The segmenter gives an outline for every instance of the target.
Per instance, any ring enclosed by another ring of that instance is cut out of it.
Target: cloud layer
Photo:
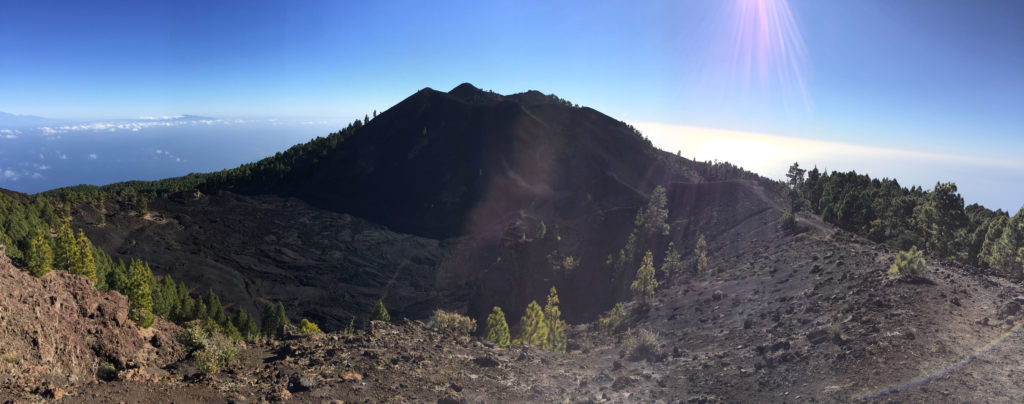
[[[1024,189],[1007,190],[1006,184],[1024,182],[1024,160],[1011,160],[971,155],[911,150],[789,137],[766,134],[646,122],[633,124],[652,141],[655,146],[670,152],[680,151],[683,157],[704,161],[727,161],[770,178],[782,179],[792,162],[799,162],[802,167],[844,171],[854,170],[877,177],[897,178],[904,185],[920,185],[928,189],[938,181],[955,181],[969,202],[980,202],[991,207],[1016,210],[1024,200]]]

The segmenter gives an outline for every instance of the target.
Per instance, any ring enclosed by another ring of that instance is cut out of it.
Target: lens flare
[[[719,57],[715,58],[717,74],[721,74],[721,65],[726,63],[730,81],[741,90],[748,91],[756,85],[761,91],[781,98],[788,108],[799,103],[809,111],[810,105],[804,74],[808,64],[806,45],[787,0],[737,0],[725,5],[723,9],[724,31],[718,36],[724,40],[718,47]]]
[[[1009,337],[1014,334],[1019,332],[1024,325],[1024,322],[1019,322],[1010,329],[988,344],[968,356],[946,368],[940,369],[932,373],[899,385],[853,397],[854,400],[865,400],[878,398],[886,395],[900,392],[914,386],[922,385],[959,369],[983,355],[991,351],[1002,343]]]

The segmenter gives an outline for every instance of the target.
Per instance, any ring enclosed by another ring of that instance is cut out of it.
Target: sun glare
[[[804,77],[807,63],[807,53],[806,46],[787,0],[737,0],[725,7],[723,19],[728,29],[722,36],[725,42],[719,49],[730,54],[719,59],[720,63],[728,63],[728,70],[735,86],[744,91],[751,91],[755,87],[762,91],[778,91],[788,109],[798,104],[809,111],[810,103]]]

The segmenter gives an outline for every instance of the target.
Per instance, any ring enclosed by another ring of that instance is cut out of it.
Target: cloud
[[[931,151],[909,150],[872,145],[816,140],[758,133],[645,122],[632,124],[648,137],[656,147],[670,152],[681,151],[682,156],[700,161],[727,161],[769,178],[782,179],[792,162],[799,162],[802,167],[833,171],[854,171],[878,178],[896,178],[904,186],[919,185],[927,189],[939,181],[954,181],[968,203],[977,202],[992,208],[1016,211],[1024,197],[1024,188],[1006,186],[1024,181],[1024,160]]]
[[[174,115],[172,116],[163,116],[159,117],[149,116],[144,116],[137,118],[140,120],[165,120],[180,119],[186,117],[183,115]]]
[[[2,171],[2,178],[5,180],[9,180],[16,181],[21,177],[18,173],[14,171],[9,169],[6,169]]]
[[[137,120],[121,121],[96,122],[72,125],[67,125],[52,127],[42,127],[38,128],[40,132],[46,135],[52,135],[71,132],[105,132],[128,131],[136,132],[146,128],[161,127],[200,126],[223,125],[246,123],[247,121],[239,119],[233,120],[204,118],[190,119],[181,119],[187,117],[180,115],[175,116],[151,117],[142,117]]]
[[[1024,169],[1024,162],[967,155],[901,149],[790,137],[768,134],[645,122],[633,124],[651,140],[654,145],[666,151],[681,151],[683,157],[694,158],[699,161],[727,161],[763,175],[774,178],[780,178],[795,160],[805,166],[818,165],[835,169],[860,171],[874,167],[889,167],[912,164],[953,164],[1018,169]]]
[[[163,158],[171,161],[180,162],[184,161],[180,157],[176,156],[169,151],[160,149],[154,150],[154,155],[155,153],[154,159],[159,159]]]
[[[0,138],[9,139],[14,139],[19,137],[17,136],[21,134],[21,131],[17,130],[7,129],[0,129]]]
[[[97,154],[93,153],[92,153],[88,155],[88,158],[91,160],[96,160],[98,158]]]
[[[58,158],[62,160],[67,160],[68,158],[66,154],[60,152],[56,152]]]

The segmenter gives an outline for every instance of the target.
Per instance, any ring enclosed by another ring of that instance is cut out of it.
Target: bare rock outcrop
[[[38,387],[39,383],[80,383],[96,380],[101,365],[118,370],[166,365],[182,358],[183,354],[174,338],[178,326],[160,319],[150,329],[141,329],[128,317],[129,303],[126,297],[116,292],[101,293],[87,278],[62,271],[54,271],[41,278],[36,278],[13,265],[0,244],[0,342],[0,386],[18,389]]]

